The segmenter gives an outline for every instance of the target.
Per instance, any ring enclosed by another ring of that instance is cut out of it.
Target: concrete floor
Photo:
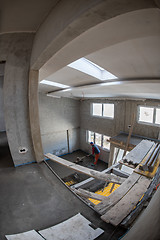
[[[34,229],[37,230],[41,230],[59,223],[73,216],[78,213],[80,213],[90,221],[97,227],[104,229],[105,233],[97,239],[104,240],[108,239],[114,231],[114,235],[110,239],[117,239],[126,232],[124,229],[120,228],[115,229],[112,225],[104,223],[100,218],[98,214],[96,213],[70,191],[66,187],[48,168],[44,163],[39,164],[31,164],[15,168],[11,166],[5,167],[0,167],[0,191],[1,195],[0,202],[1,207],[0,212],[0,240],[5,240],[4,234],[14,234]],[[6,166],[9,159],[6,153]],[[59,171],[62,171],[61,166]]]

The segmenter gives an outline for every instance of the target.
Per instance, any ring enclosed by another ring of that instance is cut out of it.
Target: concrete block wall
[[[95,99],[93,100],[85,100],[81,102],[80,111],[81,118],[80,131],[80,148],[84,151],[91,152],[91,147],[87,140],[87,130],[106,135],[111,137],[117,135],[121,131],[130,132],[128,127],[132,122],[133,114],[135,111],[136,115],[135,124],[134,123],[133,134],[134,134],[157,139],[160,131],[160,127],[137,123],[137,111],[138,105],[153,106],[160,107],[160,101],[156,100],[114,100],[113,101],[105,99]],[[114,115],[114,119],[110,119],[92,116],[91,111],[91,103],[114,103],[115,107]],[[109,151],[101,149],[100,159],[108,163],[109,157]]]
[[[52,153],[56,155],[62,155],[68,153],[67,130],[69,135],[69,148],[70,152],[79,149],[91,154],[91,147],[87,139],[87,130],[106,135],[111,137],[117,135],[121,131],[129,132],[128,126],[132,123],[133,113],[136,112],[136,118],[133,130],[133,134],[135,134],[151,138],[158,138],[158,136],[160,129],[159,127],[142,124],[137,122],[137,111],[138,105],[155,106],[160,106],[160,101],[150,100],[146,100],[142,101],[138,100],[119,100],[97,99],[88,100],[80,101],[67,98],[61,98],[59,99],[48,97],[44,94],[40,93],[39,95],[40,115],[40,121],[42,141],[44,152],[48,152]],[[91,111],[91,103],[114,103],[114,119],[105,118],[92,116]],[[101,149],[100,159],[108,163],[109,157],[109,150]]]
[[[2,76],[0,76],[0,132],[5,131],[6,127],[5,129],[4,113],[4,108],[3,93],[3,81],[4,77]]]
[[[80,109],[81,121],[80,130],[81,128],[80,135],[80,145],[82,150],[88,153],[91,152],[91,147],[87,140],[87,136],[86,135],[88,130],[101,134],[107,135],[108,136],[112,136],[117,135],[120,131],[124,131],[124,127],[125,121],[124,122],[125,116],[125,102],[123,101],[113,101],[105,99],[93,99],[91,100],[86,100],[82,102],[81,103]],[[114,115],[114,119],[105,118],[92,116],[91,111],[91,107],[92,103],[115,103],[114,107],[115,111]],[[101,148],[101,152],[100,159],[106,162],[108,162],[109,156],[109,151],[102,149]]]
[[[128,132],[128,125],[130,125],[132,121],[133,113],[134,111],[136,114],[136,119],[133,130],[133,133],[139,135],[151,138],[153,138],[157,139],[159,134],[160,128],[160,127],[156,126],[149,125],[145,124],[138,123],[137,120],[138,119],[137,110],[138,105],[146,106],[146,107],[148,106],[155,107],[153,106],[160,107],[160,101],[158,100],[148,100],[150,99],[142,101],[126,101],[126,106],[125,123],[125,127],[124,131]]]
[[[76,150],[80,148],[80,139],[79,135],[80,131],[80,113],[79,111],[80,107],[80,103],[79,101],[67,98],[57,98],[47,97],[44,93],[39,93],[39,105],[40,123],[42,142],[44,153],[49,152],[59,156]],[[69,137],[69,145],[68,147],[67,133]]]

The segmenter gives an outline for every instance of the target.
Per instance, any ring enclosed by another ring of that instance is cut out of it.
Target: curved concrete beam
[[[141,9],[151,8],[155,8],[157,6],[153,0],[149,1],[141,0],[137,1],[127,0],[114,0],[110,1],[98,0],[87,0],[89,1],[82,0],[78,1],[70,0],[66,1],[64,0],[59,2],[55,8],[52,11],[46,20],[41,26],[38,31],[35,37],[32,51],[31,62],[31,69],[38,70],[54,55],[67,44],[72,41],[83,33],[95,26],[105,21],[122,14],[133,11]]]
[[[149,36],[159,36],[160,34],[159,22],[160,22],[160,9],[146,9],[144,10],[140,10],[124,14],[111,19],[100,24],[90,29],[69,43],[56,53],[40,70],[39,76],[39,80],[45,79],[47,77],[75,60],[104,48],[132,39],[143,38]]]

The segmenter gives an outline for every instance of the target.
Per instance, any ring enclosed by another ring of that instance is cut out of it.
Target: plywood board
[[[39,235],[35,230],[31,230],[33,231],[30,231],[22,233],[12,235],[8,235],[4,236],[8,239],[6,240],[44,240],[44,238]]]
[[[95,239],[103,233],[104,231],[101,229],[100,228],[94,229],[88,225],[92,223],[89,221],[79,213],[71,218],[59,224],[47,229],[38,232],[47,240],[54,240],[52,239],[59,240],[82,240],[86,239],[89,240]]]
[[[113,207],[106,213],[102,216],[101,217],[102,220],[115,226],[117,226],[132,210],[136,205],[140,199],[146,191],[151,181],[151,180],[143,176],[141,176],[138,181],[123,198]]]
[[[95,210],[102,214],[106,213],[106,211],[107,211],[119,201],[124,197],[127,193],[135,184],[139,179],[140,177],[140,175],[135,173],[132,173],[125,181],[125,182],[112,193],[108,196],[107,196],[105,200],[104,200],[96,206],[95,205]]]
[[[48,153],[44,156],[56,162],[74,170],[87,175],[91,177],[105,181],[111,182],[119,184],[122,184],[125,180],[125,178],[122,178],[114,175],[108,174],[103,173],[92,169],[81,166],[66,160],[49,153]]]

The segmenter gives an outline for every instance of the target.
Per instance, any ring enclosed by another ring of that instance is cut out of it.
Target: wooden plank
[[[106,213],[102,216],[101,217],[102,220],[115,226],[116,226],[121,223],[124,218],[131,212],[138,202],[143,195],[146,191],[151,181],[151,180],[143,176],[141,176],[138,181],[123,198],[113,207]]]
[[[125,179],[114,175],[108,174],[103,173],[98,171],[81,166],[66,160],[49,153],[45,154],[45,157],[49,158],[49,159],[58,163],[69,168],[92,177],[98,179],[105,181],[111,182],[119,184],[122,184],[125,180]]]
[[[105,196],[91,192],[83,189],[78,188],[80,189],[72,189],[74,192],[80,196],[82,196],[86,198],[90,198],[102,201],[103,200],[107,197]]]
[[[136,166],[132,164],[125,162],[122,160],[120,160],[119,163],[131,168],[134,169],[136,168]]]
[[[121,225],[126,228],[129,228],[130,226],[137,217],[142,210],[145,206],[145,205],[147,202],[151,197],[153,193],[153,192],[157,185],[160,181],[160,168],[158,168],[158,169],[155,176],[152,181],[149,187],[145,193],[144,196],[140,202],[139,202],[134,210],[121,222]]]
[[[125,182],[112,193],[108,196],[107,196],[105,200],[102,201],[102,202],[95,206],[95,210],[99,212],[100,214],[104,214],[105,213],[126,195],[127,193],[134,185],[138,180],[140,177],[140,175],[135,173],[132,173],[125,181]]]

